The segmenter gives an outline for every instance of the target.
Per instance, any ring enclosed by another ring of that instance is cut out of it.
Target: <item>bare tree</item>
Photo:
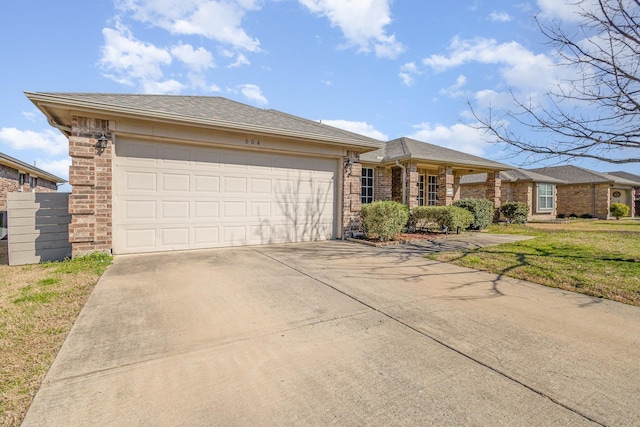
[[[532,96],[525,100],[511,91],[516,107],[512,110],[498,110],[491,107],[482,115],[469,104],[478,124],[473,126],[484,131],[494,140],[506,143],[521,153],[528,153],[534,157],[589,158],[617,164],[640,162],[640,0],[602,0],[586,2],[582,0],[577,3],[582,19],[579,25],[570,33],[558,22],[548,25],[536,20],[542,32],[556,51],[560,59],[559,67],[570,67],[574,72],[575,78],[562,80],[538,102]],[[509,128],[509,121],[520,124],[532,131],[531,135],[541,138],[534,141]]]

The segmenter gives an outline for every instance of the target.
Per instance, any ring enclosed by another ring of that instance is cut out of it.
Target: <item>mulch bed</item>
[[[411,233],[402,233],[395,236],[393,240],[387,241],[381,241],[376,238],[368,238],[364,237],[356,238],[348,238],[347,240],[372,246],[377,246],[375,247],[398,245],[408,243],[413,241],[432,240],[444,238],[450,236],[454,236],[457,234],[447,234],[440,232],[435,232],[418,231]]]

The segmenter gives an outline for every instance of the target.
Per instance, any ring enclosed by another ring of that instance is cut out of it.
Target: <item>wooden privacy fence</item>
[[[19,265],[37,263],[47,261],[59,261],[71,256],[71,244],[68,237],[68,227],[71,221],[71,216],[68,211],[68,205],[69,193],[37,193],[8,193],[7,197],[8,227],[8,253],[9,265]]]

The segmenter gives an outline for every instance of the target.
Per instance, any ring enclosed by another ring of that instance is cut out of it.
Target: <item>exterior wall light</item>
[[[104,132],[104,130],[101,135],[97,140],[96,147],[100,149],[106,149],[108,140]]]

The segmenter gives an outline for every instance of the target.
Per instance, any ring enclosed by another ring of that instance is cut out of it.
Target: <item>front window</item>
[[[436,206],[438,201],[437,195],[438,187],[438,177],[435,175],[428,175],[428,206]]]
[[[425,204],[425,175],[420,174],[418,177],[418,194],[417,198],[418,206],[424,206]]]
[[[362,167],[361,186],[361,203],[365,204],[373,202],[374,186],[374,168],[366,168]]]
[[[554,190],[555,186],[553,184],[549,184],[540,183],[538,186],[537,211],[549,211],[553,210],[554,206]]]

